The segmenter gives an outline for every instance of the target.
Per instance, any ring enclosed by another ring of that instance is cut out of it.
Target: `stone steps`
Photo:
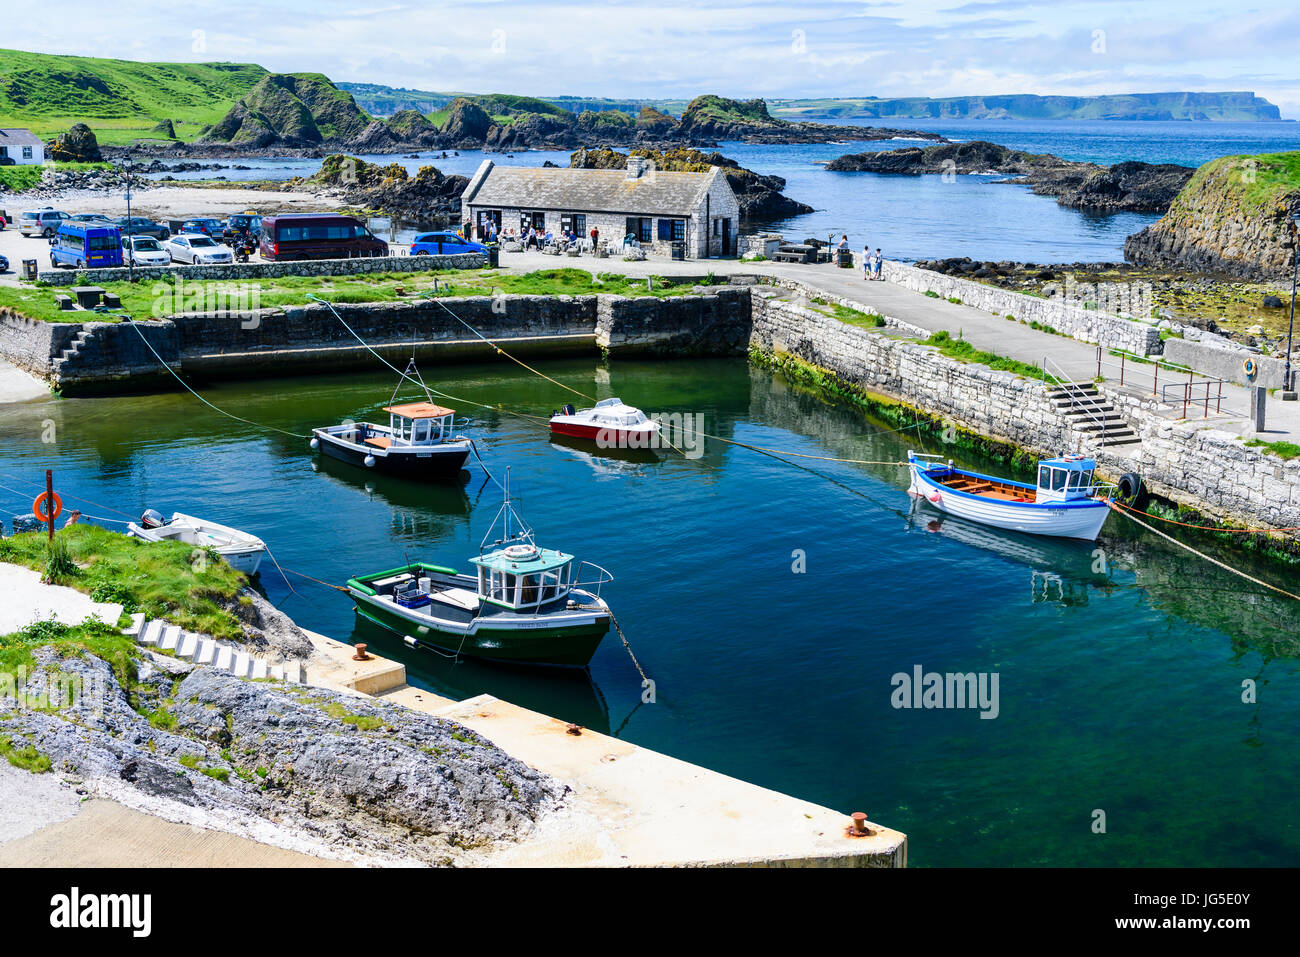
[[[1053,406],[1069,423],[1072,429],[1097,442],[1100,447],[1109,447],[1138,444],[1141,439],[1107,397],[1101,393],[1093,382],[1062,382],[1048,390],[1048,397]]]
[[[271,664],[235,645],[219,641],[207,636],[187,631],[159,619],[147,620],[143,612],[131,615],[131,625],[123,630],[123,634],[134,639],[140,645],[153,648],[193,662],[197,665],[213,667],[247,679],[253,680],[267,678],[301,684],[306,682],[306,668],[301,662]]]

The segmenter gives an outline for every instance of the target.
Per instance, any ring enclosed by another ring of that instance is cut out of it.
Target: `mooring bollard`
[[[363,643],[359,643],[354,646],[355,654],[351,657],[356,661],[367,661],[372,659],[367,653],[367,644]]]
[[[854,812],[851,816],[851,824],[847,831],[848,836],[853,837],[862,837],[871,836],[875,833],[868,827],[867,820],[867,816],[865,812]]]

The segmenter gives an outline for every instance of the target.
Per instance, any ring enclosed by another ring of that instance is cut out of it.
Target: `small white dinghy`
[[[210,548],[216,551],[231,567],[250,576],[256,573],[267,550],[263,541],[255,536],[233,528],[177,512],[167,521],[155,510],[150,509],[143,514],[139,523],[128,523],[128,534],[146,541],[177,541],[199,548]]]

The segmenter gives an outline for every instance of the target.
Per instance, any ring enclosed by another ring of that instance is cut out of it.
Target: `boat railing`
[[[589,589],[594,588],[596,597],[600,597],[601,587],[613,581],[614,577],[607,569],[586,560],[579,563],[576,573],[576,579],[570,583],[570,587]],[[589,580],[585,575],[592,575]]]

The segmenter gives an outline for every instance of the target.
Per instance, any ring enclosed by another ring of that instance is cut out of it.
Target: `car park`
[[[54,237],[62,223],[69,218],[67,213],[47,207],[41,209],[25,211],[19,214],[18,227],[21,234],[28,237],[37,236],[48,238]]]
[[[465,239],[452,231],[442,231],[418,234],[412,244],[410,252],[413,256],[423,255],[469,253],[470,252],[487,253],[487,247],[483,244]]]
[[[170,254],[157,239],[151,236],[124,236],[121,241],[124,261],[137,266],[166,266],[171,264],[172,258]]]
[[[124,235],[141,236],[149,236],[157,240],[164,240],[170,237],[171,233],[170,229],[165,225],[157,223],[145,217],[122,217],[114,221]]]
[[[80,269],[122,266],[122,254],[120,234],[116,226],[93,223],[65,221],[59,227],[57,233],[50,243],[50,259],[52,267],[69,266]]]
[[[230,263],[234,260],[232,250],[209,236],[201,234],[179,234],[160,244],[164,250],[168,252],[173,262],[199,265],[223,263]]]

